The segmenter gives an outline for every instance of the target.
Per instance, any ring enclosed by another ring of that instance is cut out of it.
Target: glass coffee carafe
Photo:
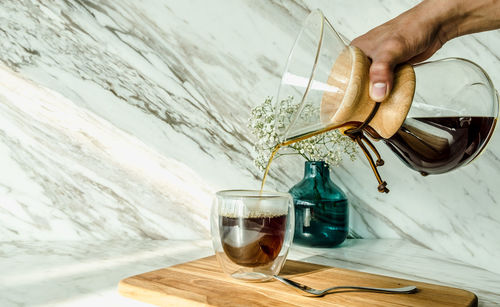
[[[487,73],[475,63],[461,58],[449,58],[411,66],[407,64],[398,66],[395,71],[394,84],[389,97],[381,102],[371,101],[368,93],[369,79],[368,74],[370,62],[360,49],[348,45],[335,30],[320,11],[316,10],[307,17],[289,56],[281,82],[276,103],[277,116],[283,124],[276,127],[281,144],[289,144],[326,131],[337,129],[357,142],[368,159],[378,181],[379,192],[388,192],[385,181],[380,178],[377,168],[384,163],[375,147],[370,140],[382,141],[409,167],[424,175],[445,173],[467,164],[476,158],[486,146],[494,130],[498,115],[498,96]],[[284,106],[293,107],[292,115],[285,118]],[[368,149],[377,157],[375,161]]]

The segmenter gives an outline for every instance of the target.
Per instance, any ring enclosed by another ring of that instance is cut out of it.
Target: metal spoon
[[[277,275],[273,275],[273,277],[281,282],[308,293],[317,296],[322,296],[333,290],[356,290],[371,291],[385,293],[398,293],[407,294],[416,293],[418,289],[416,286],[410,286],[399,288],[374,288],[370,287],[350,286],[337,286],[324,289],[320,290],[316,289],[310,287]]]

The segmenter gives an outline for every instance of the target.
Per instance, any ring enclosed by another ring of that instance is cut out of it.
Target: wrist
[[[464,19],[467,13],[464,9],[463,0],[424,0],[416,7],[423,19],[423,22],[428,24],[433,30],[439,38],[443,44],[448,41],[466,33],[461,33],[462,27],[461,23]]]
[[[438,34],[441,40],[447,41],[459,36],[490,30],[496,29],[500,27],[500,1],[496,0],[425,0],[419,5],[421,9],[434,18],[438,30]]]

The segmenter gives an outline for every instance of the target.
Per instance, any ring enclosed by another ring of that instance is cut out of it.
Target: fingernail
[[[371,88],[371,98],[378,102],[380,102],[385,98],[387,90],[387,86],[386,83],[374,83]]]

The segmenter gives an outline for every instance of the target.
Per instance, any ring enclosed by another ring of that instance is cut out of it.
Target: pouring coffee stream
[[[368,69],[370,62],[360,49],[349,46],[344,49],[336,59],[329,74],[325,85],[318,87],[332,90],[323,92],[319,104],[312,108],[318,113],[314,117],[305,119],[300,115],[304,107],[299,107],[298,111],[290,121],[290,125],[284,129],[285,141],[277,145],[273,151],[267,166],[261,186],[262,189],[269,170],[270,164],[275,154],[280,148],[325,132],[337,129],[357,143],[365,155],[378,182],[378,192],[388,193],[387,183],[381,177],[377,167],[382,166],[384,162],[376,148],[366,136],[364,131],[371,131],[370,136],[380,138],[394,134],[402,123],[409,109],[415,86],[415,78],[413,70],[409,65],[400,67],[396,72],[393,93],[382,103],[373,101],[369,98],[368,83]],[[392,118],[388,121],[383,117],[386,112],[391,112]],[[368,148],[376,155],[376,162],[372,157]],[[314,121],[318,121],[321,128],[317,129]],[[292,80],[293,85],[298,83]],[[291,75],[287,76],[292,79]]]
[[[374,173],[379,184],[378,188],[379,192],[388,193],[387,182],[383,181],[377,169],[378,166],[384,165],[384,162],[375,146],[370,141],[363,132],[377,111],[381,103],[376,103],[372,111],[367,119],[363,123],[359,124],[356,128],[352,128],[355,123],[349,123],[336,126],[331,126],[327,128],[304,135],[282,143],[277,144],[272,151],[264,172],[260,190],[263,190],[267,176],[268,175],[271,163],[274,157],[281,147],[287,146],[314,136],[320,134],[336,129],[351,127],[351,128],[344,130],[344,134],[350,137],[361,148],[367,159]],[[363,142],[367,144],[376,156],[377,159],[375,163],[368,150]]]

